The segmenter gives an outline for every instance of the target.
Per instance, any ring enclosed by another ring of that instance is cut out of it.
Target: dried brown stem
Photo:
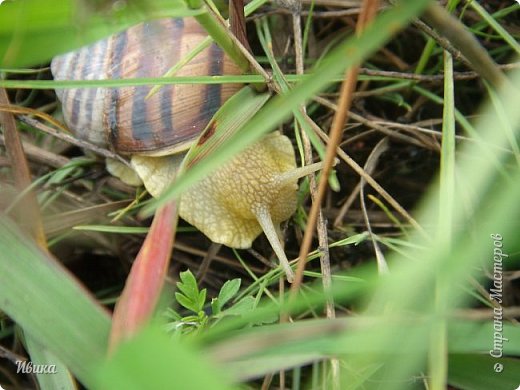
[[[404,72],[388,71],[376,70],[365,68],[360,68],[359,74],[371,76],[379,76],[392,78],[406,80],[410,80],[422,82],[441,83],[444,81],[444,74],[434,75],[423,75]],[[453,76],[454,80],[469,80],[479,78],[480,74],[474,71],[470,71],[466,72],[454,72]],[[520,67],[520,63],[514,63],[497,65],[497,68],[504,70],[512,70]]]
[[[245,48],[251,53],[251,49],[247,38],[246,29],[246,24],[244,12],[244,0],[231,0],[229,4],[229,17],[230,29],[231,31]]]

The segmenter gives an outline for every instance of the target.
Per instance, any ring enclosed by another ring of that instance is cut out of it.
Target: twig
[[[83,149],[89,150],[95,153],[104,157],[109,158],[115,159],[127,166],[130,167],[130,164],[123,158],[117,154],[108,150],[83,140],[78,139],[71,135],[55,129],[42,123],[35,119],[28,116],[21,116],[20,119],[23,122],[37,129],[53,136],[66,142],[79,147]]]
[[[419,140],[415,138],[390,130],[383,126],[384,125],[379,124],[351,111],[348,112],[349,117],[357,122],[361,123],[368,127],[372,128],[392,138],[421,147],[426,147],[426,148],[438,151],[438,147],[434,146],[429,142],[427,137],[423,137],[415,135]],[[335,111],[338,111],[338,106],[334,104],[327,100],[320,97],[313,97],[315,101]]]
[[[184,244],[178,240],[177,240],[174,245],[175,250],[177,250],[196,256],[202,257],[206,256],[206,252],[197,248]],[[216,255],[212,258],[216,261],[227,266],[228,267],[232,267],[240,271],[243,267],[238,263],[230,258],[219,255]],[[250,269],[255,272],[261,274],[264,270],[250,265]]]
[[[370,76],[378,76],[399,79],[403,79],[424,82],[440,83],[444,81],[444,74],[434,75],[423,75],[403,72],[389,71],[376,70],[365,68],[360,68],[359,74]],[[454,72],[454,80],[469,80],[479,78],[480,74],[474,71],[470,71],[466,72]],[[520,62],[516,62],[514,63],[497,65],[498,68],[502,70],[511,70],[520,68]]]
[[[317,223],[318,240],[320,251],[320,266],[322,273],[322,281],[324,292],[326,299],[325,310],[327,318],[332,319],[336,317],[334,301],[331,293],[332,283],[330,260],[330,254],[328,244],[328,236],[326,223],[320,206]],[[296,73],[300,75],[304,74],[304,67],[301,22],[301,4],[295,1],[300,7],[293,7],[292,12],[292,19],[295,50],[296,66]],[[307,134],[302,128],[301,133],[304,148],[305,164],[311,164],[313,160],[312,146]],[[340,389],[340,367],[338,358],[331,358],[330,361],[332,372],[332,378],[333,388]],[[309,176],[309,183],[311,198],[313,203],[318,203],[316,176],[314,173]],[[304,104],[300,108],[303,114],[306,114],[306,109]]]
[[[70,160],[64,156],[58,155],[36,146],[30,143],[22,141],[22,144],[25,152],[29,159],[40,164],[46,165],[54,168],[58,168],[62,167],[67,164]],[[0,134],[0,145],[5,145],[5,140],[4,136]]]
[[[198,270],[197,271],[196,278],[199,284],[199,285],[203,282],[210,265],[219,251],[222,246],[222,244],[215,243],[211,243],[211,244],[202,261]]]

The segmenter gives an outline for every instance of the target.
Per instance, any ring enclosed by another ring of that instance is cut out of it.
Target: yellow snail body
[[[152,86],[136,86],[116,88],[66,89],[56,91],[63,107],[65,121],[78,137],[99,145],[106,146],[118,153],[131,156],[132,165],[150,193],[155,197],[170,183],[182,158],[179,152],[186,150],[206,126],[214,114],[226,100],[240,89],[241,85],[234,84],[212,85],[182,85],[164,86],[149,98],[145,99]],[[206,234],[212,241],[236,248],[248,248],[259,234],[264,230],[290,281],[292,274],[279,240],[279,225],[296,211],[297,179],[319,168],[314,165],[297,169],[292,144],[287,137],[275,132],[267,136],[195,186],[180,198],[179,215]],[[64,80],[160,77],[204,39],[207,35],[193,18],[166,19],[140,24],[92,45],[54,59],[50,67],[56,80]],[[214,44],[181,69],[176,75],[189,76],[239,74],[239,68]],[[140,179],[113,163],[106,166],[110,171],[131,184],[140,185]]]

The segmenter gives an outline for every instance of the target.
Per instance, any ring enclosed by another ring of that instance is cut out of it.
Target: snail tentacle
[[[280,239],[279,228],[274,225],[267,207],[260,206],[255,208],[254,212],[261,227],[279,260],[281,266],[285,273],[288,282],[292,283],[294,279],[294,273],[290,265],[283,248]]]

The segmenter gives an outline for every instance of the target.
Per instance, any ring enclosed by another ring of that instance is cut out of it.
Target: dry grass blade
[[[77,210],[73,210],[54,214],[47,216],[44,220],[45,232],[49,235],[54,235],[61,232],[65,232],[69,229],[71,229],[79,225],[83,225],[88,224],[97,219],[111,212],[113,212],[123,207],[128,205],[129,201],[119,201],[84,207]]]
[[[23,148],[21,140],[19,136],[14,118],[13,113],[5,109],[0,110],[0,121],[4,128],[4,138],[8,157],[12,168],[15,184],[19,191],[22,192],[31,186],[32,181],[30,172]],[[15,213],[19,215],[22,224],[36,241],[41,248],[47,248],[47,244],[42,221],[36,196],[33,191],[26,191],[23,200],[16,209]],[[0,105],[5,108],[10,108],[9,101],[6,91],[2,88],[0,91]]]
[[[244,0],[231,0],[229,3],[229,20],[231,32],[235,35],[239,42],[251,53],[251,49],[248,40],[246,31],[246,27],[244,11]]]
[[[359,194],[361,203],[361,206],[365,222],[373,246],[377,261],[378,270],[381,275],[388,273],[389,269],[383,253],[373,233],[370,220],[366,206],[365,199],[365,194],[364,190],[366,182],[363,177],[361,177]],[[381,156],[388,148],[388,138],[383,138],[374,148],[367,159],[364,169],[370,175],[374,170]]]
[[[41,111],[30,108],[17,106],[9,104],[10,103],[6,100],[0,104],[0,112],[9,112],[15,114],[22,115],[22,114],[26,115],[35,116],[43,119],[61,130],[66,133],[70,133],[68,129],[62,124],[51,116]]]
[[[309,252],[312,238],[322,200],[324,196],[327,184],[327,178],[334,163],[337,148],[341,139],[342,131],[352,99],[352,95],[354,90],[357,79],[357,72],[359,65],[347,70],[345,79],[342,85],[338,105],[339,109],[335,115],[330,134],[330,139],[327,147],[322,174],[322,179],[319,184],[316,200],[313,204],[310,213],[299,255],[299,259],[294,282],[291,288],[291,297],[294,299],[303,279],[303,275],[306,259]],[[378,1],[367,0],[363,2],[362,10],[355,31],[359,34],[374,17],[378,8]]]

